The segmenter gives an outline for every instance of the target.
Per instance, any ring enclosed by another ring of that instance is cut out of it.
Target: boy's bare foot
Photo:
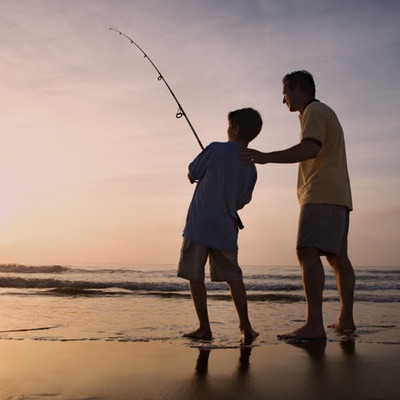
[[[212,339],[212,335],[211,331],[202,331],[199,329],[197,329],[197,330],[183,334],[183,337],[185,337],[196,340],[210,340]]]
[[[248,331],[245,331],[247,332],[242,331],[242,335],[241,342],[243,345],[251,345],[254,340],[259,336],[259,335],[260,334],[252,329]]]
[[[342,322],[339,320],[336,321],[336,322],[327,326],[328,328],[332,328],[339,332],[340,333],[350,333],[356,331],[356,327],[354,323],[353,322],[346,324]]]
[[[259,333],[255,331],[252,329],[244,331],[246,330],[243,330],[242,332],[242,336],[243,340],[247,341],[251,341],[255,339],[255,338],[259,336]]]
[[[326,340],[326,335],[325,331],[322,327],[316,328],[310,326],[306,324],[305,325],[293,331],[286,334],[277,335],[279,340]]]

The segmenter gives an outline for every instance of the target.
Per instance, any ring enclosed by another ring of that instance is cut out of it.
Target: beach
[[[97,341],[57,342],[29,341],[0,341],[0,396],[1,400],[56,399],[70,400],[187,399],[318,399],[335,400],[339,399],[392,400],[400,398],[400,386],[398,378],[400,367],[400,347],[374,344],[358,344],[354,342],[319,342],[296,345],[281,343],[274,345],[228,349],[191,348],[162,343],[128,343]]]
[[[249,314],[253,327],[261,334],[249,346],[241,343],[237,316],[226,285],[207,282],[210,319],[214,340],[201,342],[182,337],[184,333],[196,328],[197,322],[187,283],[176,277],[176,266],[142,265],[0,265],[0,400],[46,400],[217,399],[316,399],[389,400],[400,399],[398,372],[400,368],[400,268],[356,268],[357,275],[355,313],[357,332],[349,337],[327,328],[327,341],[290,344],[277,340],[277,334],[285,333],[304,323],[305,305],[300,273],[297,267],[247,266],[243,268],[248,295]],[[324,297],[325,326],[334,321],[340,311],[334,279],[328,269]]]

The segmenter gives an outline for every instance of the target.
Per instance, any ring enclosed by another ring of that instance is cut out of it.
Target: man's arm
[[[253,149],[243,149],[240,153],[240,157],[242,160],[258,164],[275,163],[295,163],[315,158],[318,154],[322,146],[317,141],[303,140],[302,142],[290,148],[284,150],[266,153],[261,152]]]

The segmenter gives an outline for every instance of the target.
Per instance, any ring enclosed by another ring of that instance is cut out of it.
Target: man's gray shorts
[[[321,255],[330,255],[347,256],[348,241],[347,239],[349,228],[349,211],[347,207],[327,204],[306,204],[301,207],[296,248],[316,248],[320,250]]]

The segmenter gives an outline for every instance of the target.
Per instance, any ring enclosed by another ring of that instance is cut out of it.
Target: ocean
[[[103,264],[35,265],[0,264],[0,340],[83,341],[103,340],[107,341],[140,342],[160,341],[189,347],[204,346],[215,348],[234,348],[240,346],[240,335],[237,316],[226,283],[211,283],[207,274],[208,305],[214,340],[210,342],[196,342],[182,337],[183,333],[197,328],[197,321],[187,282],[176,277],[176,265],[108,265]],[[276,335],[290,331],[302,324],[305,317],[305,304],[299,267],[243,266],[244,279],[248,294],[250,320],[254,329],[261,333],[252,346],[277,344]],[[400,268],[360,267],[356,270],[355,317],[358,332],[350,338],[340,336],[333,330],[327,329],[328,341],[352,340],[363,343],[400,344]],[[334,276],[330,269],[326,268],[326,279],[324,295],[324,325],[335,322],[339,311],[339,304]]]

